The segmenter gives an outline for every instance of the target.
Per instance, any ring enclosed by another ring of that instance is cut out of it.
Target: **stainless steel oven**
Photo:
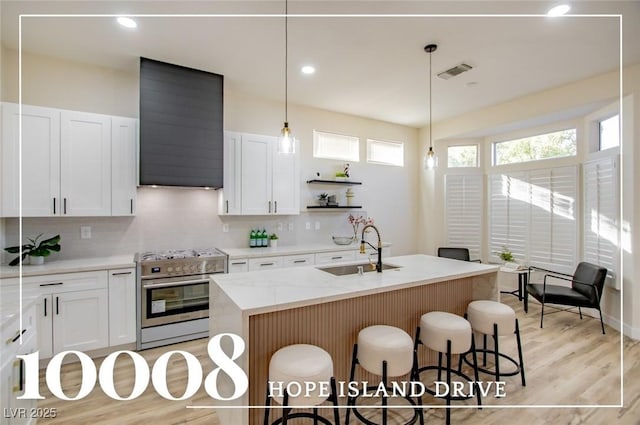
[[[138,310],[137,314],[138,330],[138,349],[150,348],[208,336],[209,324],[209,274],[226,272],[226,255],[215,249],[208,250],[186,250],[142,253],[137,255],[138,289]]]

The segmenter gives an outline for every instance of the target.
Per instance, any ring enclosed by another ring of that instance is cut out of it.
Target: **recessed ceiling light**
[[[553,16],[551,17],[560,16],[565,14],[570,10],[570,6],[565,4],[564,4],[553,7],[547,13],[548,16]]]
[[[313,66],[307,65],[301,68],[302,73],[307,74],[313,74],[315,73],[315,69]]]
[[[117,22],[121,25],[127,28],[136,28],[137,24],[133,19],[126,17],[121,16],[117,18]]]

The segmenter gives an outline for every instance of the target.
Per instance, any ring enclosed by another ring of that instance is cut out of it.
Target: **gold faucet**
[[[377,272],[382,272],[382,244],[380,235],[379,231],[375,225],[371,224],[368,224],[363,227],[362,232],[360,248],[360,254],[366,254],[365,247],[365,243],[372,247],[372,248],[377,249],[378,257],[376,267],[375,267]],[[378,241],[377,248],[365,240],[365,232],[367,228],[373,228],[377,235]]]

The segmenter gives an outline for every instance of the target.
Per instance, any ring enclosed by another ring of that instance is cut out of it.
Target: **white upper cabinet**
[[[137,119],[22,105],[22,144],[20,136],[20,123],[19,104],[2,103],[2,201],[1,212],[3,217],[16,217],[20,215],[20,187],[22,187],[22,217],[134,215],[135,211],[135,200],[137,181]],[[22,164],[22,185],[20,186],[20,164]],[[23,154],[20,162],[20,146]]]
[[[63,206],[63,215],[76,216],[94,216],[111,215],[111,121],[109,116],[78,112],[63,111],[61,115],[61,191]]]
[[[242,159],[241,174],[241,210],[243,215],[260,215],[271,214],[273,210],[272,197],[272,167],[273,163],[272,152],[272,146],[277,142],[274,137],[251,135],[242,135],[241,152]]]
[[[22,216],[27,217],[40,217],[60,214],[60,111],[54,109],[22,105]],[[16,217],[20,215],[19,206],[20,184],[20,133],[19,104],[3,103],[2,111],[2,217]]]
[[[225,140],[224,185],[221,197],[220,213],[232,215],[292,215],[299,214],[299,186],[300,182],[299,171],[299,154],[278,154],[276,137],[230,132],[225,132]]]
[[[219,211],[221,215],[234,215],[241,214],[241,188],[240,184],[241,158],[241,134],[233,132],[224,132],[224,144],[223,148],[224,154],[223,179],[223,189],[221,189]]]
[[[117,117],[112,117],[111,123],[111,214],[115,216],[126,216],[135,214],[136,191],[138,176],[138,165],[137,120],[131,118]]]

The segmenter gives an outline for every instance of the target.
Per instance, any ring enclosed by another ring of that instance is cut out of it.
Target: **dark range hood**
[[[140,185],[221,188],[223,179],[223,75],[216,74],[140,57]]]

